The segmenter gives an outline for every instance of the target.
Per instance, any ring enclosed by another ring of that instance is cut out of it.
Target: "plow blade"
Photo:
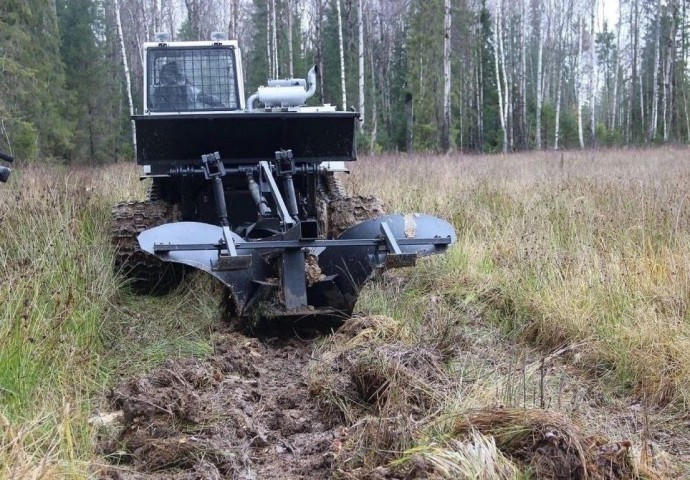
[[[269,266],[258,251],[243,252],[242,258],[246,259],[250,255],[251,262],[242,262],[246,268],[238,269],[227,268],[223,259],[219,257],[219,248],[195,249],[191,250],[183,249],[186,245],[202,245],[217,244],[223,237],[222,227],[198,222],[175,222],[152,228],[141,233],[138,237],[140,248],[149,253],[157,256],[162,260],[184,264],[204,271],[212,275],[230,288],[236,304],[240,309],[247,304],[254,289],[253,280],[263,280],[268,274]],[[155,252],[155,245],[167,245],[183,248],[160,253]],[[231,232],[234,241],[237,246],[245,243],[244,239]]]
[[[410,215],[388,215],[365,221],[346,230],[335,240],[310,240],[295,239],[291,232],[260,240],[247,242],[234,233],[230,234],[235,247],[232,255],[225,247],[222,227],[196,222],[179,222],[158,226],[142,232],[138,238],[141,249],[163,260],[188,265],[207,272],[229,287],[238,315],[247,316],[256,311],[265,311],[270,304],[270,315],[294,317],[322,315],[342,318],[352,312],[361,288],[374,272],[385,269],[413,265],[417,257],[444,252],[456,239],[454,229],[448,222],[428,215],[414,214]]]
[[[353,308],[361,288],[374,272],[411,265],[416,258],[444,252],[456,239],[454,228],[444,220],[425,214],[394,214],[380,217],[360,223],[346,230],[339,236],[337,240],[363,239],[381,237],[383,224],[388,227],[399,248],[397,253],[386,244],[386,248],[374,246],[356,246],[344,248],[335,246],[327,248],[319,254],[319,263],[323,272],[327,275],[335,276],[334,282],[344,297],[350,311]],[[439,240],[450,240],[440,244]]]

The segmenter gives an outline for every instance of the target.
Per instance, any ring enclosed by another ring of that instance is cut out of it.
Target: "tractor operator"
[[[225,107],[226,105],[212,95],[207,94],[194,86],[187,80],[175,61],[170,61],[162,66],[159,73],[159,84],[153,87],[153,104],[155,110],[160,111],[182,111],[200,109],[206,108],[203,106],[220,107]]]

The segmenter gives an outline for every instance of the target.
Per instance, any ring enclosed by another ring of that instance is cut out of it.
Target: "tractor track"
[[[179,265],[162,261],[154,256],[142,251],[139,247],[137,236],[144,230],[167,223],[178,220],[179,215],[176,209],[168,203],[158,200],[148,200],[146,201],[134,201],[119,203],[112,208],[111,227],[111,241],[115,251],[115,260],[114,264],[116,271],[120,271],[129,281],[131,288],[138,293],[166,293],[179,284],[183,277],[184,268]]]
[[[132,378],[115,387],[109,396],[110,405],[123,412],[123,422],[115,436],[107,436],[101,445],[103,454],[116,465],[105,467],[100,473],[100,478],[124,480],[151,479],[281,479],[286,480],[330,478],[331,462],[343,428],[337,422],[323,415],[308,391],[307,370],[316,340],[282,339],[257,339],[234,333],[217,333],[214,339],[216,354],[206,359],[169,360],[149,375]]]

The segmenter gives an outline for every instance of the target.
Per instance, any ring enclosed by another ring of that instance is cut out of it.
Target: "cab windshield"
[[[229,47],[187,47],[183,48],[165,47],[149,49],[147,53],[147,109],[152,112],[226,111],[239,109],[239,102],[233,49]]]

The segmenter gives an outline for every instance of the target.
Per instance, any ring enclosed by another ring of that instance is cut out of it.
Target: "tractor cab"
[[[145,94],[144,98],[145,114],[206,113],[223,113],[244,110],[243,76],[240,52],[236,41],[220,40],[201,42],[165,42],[165,37],[161,35],[161,41],[144,44],[145,56]]]

